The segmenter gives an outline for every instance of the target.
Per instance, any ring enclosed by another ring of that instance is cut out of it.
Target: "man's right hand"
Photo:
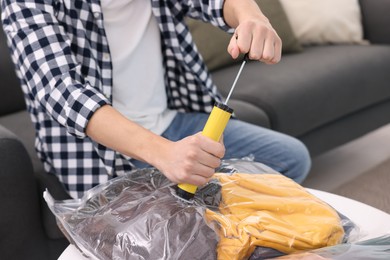
[[[176,142],[172,142],[166,146],[164,151],[159,155],[154,164],[167,178],[176,183],[186,183],[200,186],[208,182],[208,181],[215,172],[215,168],[219,167],[222,159],[225,153],[225,148],[222,142],[216,142],[209,138],[204,136],[200,132],[196,134],[185,138]]]
[[[225,148],[222,142],[216,142],[209,138],[202,135],[201,132],[178,141],[174,142],[157,135],[129,120],[123,116],[110,106],[106,105],[97,110],[89,121],[86,131],[88,136],[97,142],[132,158],[143,161],[159,169],[167,178],[176,183],[186,183],[198,186],[205,184],[214,173],[215,169],[219,166],[225,152]]]

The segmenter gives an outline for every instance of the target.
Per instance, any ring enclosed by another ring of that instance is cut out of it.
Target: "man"
[[[239,158],[253,154],[255,161],[264,163],[299,182],[307,175],[310,165],[309,155],[303,144],[291,137],[233,119],[225,130],[224,143],[212,141],[200,133],[215,102],[221,99],[183,21],[185,15],[201,19],[228,31],[235,31],[227,50],[234,59],[241,53],[248,53],[249,58],[271,64],[279,62],[281,55],[281,40],[255,2],[251,0],[176,1],[116,0],[63,1],[33,0],[18,1],[2,0],[2,16],[4,29],[7,34],[18,76],[25,94],[27,106],[36,129],[36,149],[47,171],[57,175],[72,197],[79,197],[88,189],[136,167],[154,166],[175,183],[187,183],[199,186],[207,182],[219,165],[221,158]]]

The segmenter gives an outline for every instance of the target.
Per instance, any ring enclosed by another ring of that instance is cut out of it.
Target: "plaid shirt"
[[[99,0],[1,0],[3,26],[8,38],[13,60],[24,92],[28,110],[36,129],[36,140],[35,145],[39,156],[44,163],[46,171],[56,174],[72,197],[79,197],[87,190],[100,183],[131,169],[129,158],[97,143],[87,137],[85,131],[89,120],[95,111],[102,106],[110,103],[112,99],[112,65],[108,43],[103,24],[103,15]],[[207,21],[225,30],[229,30],[222,17],[223,0],[198,1],[192,0],[179,0],[164,1],[152,0],[152,10],[158,22],[162,37],[162,49],[169,107],[181,111],[210,111],[215,100],[221,99],[194,44],[188,29],[183,20],[187,16]]]

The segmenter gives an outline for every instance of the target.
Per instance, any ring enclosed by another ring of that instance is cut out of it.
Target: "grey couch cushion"
[[[233,95],[234,99],[243,100],[264,110],[269,116],[272,128],[295,136],[299,136],[347,115],[390,98],[390,46],[347,46],[319,46],[307,48],[298,55],[293,54],[285,56],[279,64],[270,66],[255,62],[247,63]],[[220,73],[214,72],[213,78],[222,91],[226,95],[237,72],[239,66],[234,66]]]
[[[234,109],[234,115],[238,118],[247,122],[265,127],[270,128],[270,120],[267,114],[260,107],[256,106],[253,105],[245,101],[243,101],[232,98],[229,102],[229,106]]]
[[[46,259],[46,253],[42,249],[45,238],[41,228],[39,206],[39,202],[31,162],[29,157],[24,147],[15,135],[0,125],[0,163],[1,167],[0,174],[0,182],[2,186],[1,193],[1,211],[0,224],[2,236],[0,240],[0,250],[2,259]]]
[[[2,125],[6,128],[14,133],[21,141],[26,148],[29,155],[32,161],[34,169],[34,172],[44,172],[42,163],[38,157],[36,152],[34,146],[35,131],[29,115],[26,109],[18,112],[8,114],[0,117],[0,125]]]
[[[2,93],[0,96],[0,116],[13,112],[19,111],[24,109],[25,105],[22,91],[20,87],[19,81],[14,70],[14,66],[11,60],[9,50],[6,41],[5,35],[2,29],[2,25],[0,21],[0,55],[1,59],[0,66],[0,76],[1,74],[0,87]]]
[[[23,110],[23,111],[12,113],[8,115],[0,117],[0,125],[4,126],[8,130],[12,131],[20,140],[24,147],[26,148],[33,165],[33,172],[38,184],[37,190],[39,198],[42,200],[43,190],[48,189],[54,198],[61,200],[70,199],[70,197],[65,190],[59,181],[56,176],[49,174],[44,171],[43,165],[36,153],[34,146],[35,131],[27,111]],[[42,201],[41,212],[42,214],[43,224],[47,236],[53,239],[64,238],[64,236],[58,228],[54,217],[48,208],[45,202]]]
[[[315,156],[345,143],[349,141],[353,140],[378,128],[389,123],[390,121],[390,100],[383,102],[376,105],[370,106],[363,110],[360,110],[332,122],[302,135],[298,136],[299,139],[304,142],[309,150],[311,155]]]
[[[360,0],[360,3],[363,16],[363,25],[365,36],[365,38],[369,40],[373,43],[390,43],[390,14],[389,16],[390,8],[390,1],[386,0]]]

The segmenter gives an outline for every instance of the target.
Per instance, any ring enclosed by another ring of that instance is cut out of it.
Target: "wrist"
[[[158,135],[154,135],[147,139],[147,141],[142,145],[141,149],[142,151],[140,154],[141,158],[140,159],[157,168],[161,170],[163,168],[164,156],[165,155],[166,155],[170,148],[169,148],[172,141]]]
[[[251,0],[244,1],[242,0],[225,0],[223,7],[224,18],[227,24],[231,27],[235,28],[244,21],[253,20],[261,20],[265,22],[269,22],[268,18],[263,14],[260,8],[255,1]]]

